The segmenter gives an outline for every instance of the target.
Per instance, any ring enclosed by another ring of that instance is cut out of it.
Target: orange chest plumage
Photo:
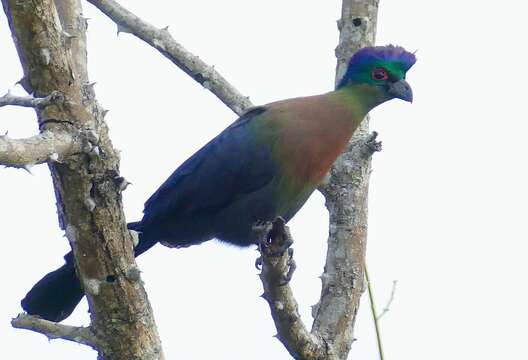
[[[286,103],[275,103],[270,105],[270,120],[278,122],[275,126],[277,138],[274,148],[275,159],[292,185],[297,184],[302,187],[308,184],[318,184],[326,174],[333,163],[341,153],[364,115],[360,112],[355,110],[353,104],[349,104],[342,98],[333,94],[327,94],[306,98],[302,98]]]

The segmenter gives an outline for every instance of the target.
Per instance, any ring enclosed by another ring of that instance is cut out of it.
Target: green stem
[[[379,352],[379,356],[380,360],[384,360],[383,349],[381,340],[381,336],[379,326],[375,304],[370,280],[366,264],[365,265],[364,271],[366,280],[371,310],[372,315],[375,327],[377,342]]]

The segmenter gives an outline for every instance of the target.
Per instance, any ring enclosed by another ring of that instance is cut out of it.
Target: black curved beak
[[[388,89],[389,94],[395,97],[412,103],[413,99],[413,95],[412,90],[410,86],[404,79],[397,81],[389,84],[389,91]]]

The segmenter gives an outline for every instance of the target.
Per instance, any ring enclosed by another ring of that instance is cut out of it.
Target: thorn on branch
[[[133,32],[128,27],[121,24],[117,24],[117,34],[115,35],[119,36],[120,33],[128,33],[132,34]]]
[[[100,155],[100,149],[98,145],[99,141],[100,140],[99,135],[96,130],[88,128],[86,128],[83,133],[84,134],[84,138],[83,151],[91,157],[99,157]]]
[[[116,184],[117,185],[120,192],[125,191],[128,186],[132,184],[131,182],[127,181],[124,177],[120,176],[115,176],[113,179]]]
[[[90,155],[93,157],[99,157],[100,153],[100,149],[99,146],[93,146],[90,151]]]
[[[85,32],[88,28],[88,20],[90,20],[90,18],[85,17],[81,15],[79,15],[79,24],[83,24],[82,25],[81,29],[84,29]]]
[[[139,242],[139,233],[137,231],[133,230],[129,230],[129,231],[131,237],[132,243],[134,248],[137,247],[137,246]]]
[[[22,166],[22,170],[23,169],[31,175],[33,175],[33,173],[31,171],[32,167],[33,169],[34,164],[26,164]]]
[[[366,151],[365,156],[367,158],[371,156],[376,152],[378,152],[382,150],[382,142],[376,140],[379,134],[375,131],[373,131],[367,138],[365,142]]]
[[[90,82],[92,83],[87,83],[83,85],[84,90],[92,94],[93,94],[94,90],[94,86],[98,83],[96,82]]]
[[[29,83],[28,78],[24,76],[25,77],[23,77],[15,83],[15,85],[19,85],[23,87],[24,89],[28,90],[29,88]]]
[[[48,158],[49,161],[52,162],[59,162],[59,157],[58,153],[52,153]]]
[[[337,27],[339,32],[340,31],[341,31],[343,27],[343,19],[340,19],[336,21]]]

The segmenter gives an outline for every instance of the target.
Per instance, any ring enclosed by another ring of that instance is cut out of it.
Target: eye
[[[381,68],[376,68],[372,71],[371,76],[372,80],[379,81],[389,80],[388,79],[388,75],[387,71],[383,68],[379,67]]]

